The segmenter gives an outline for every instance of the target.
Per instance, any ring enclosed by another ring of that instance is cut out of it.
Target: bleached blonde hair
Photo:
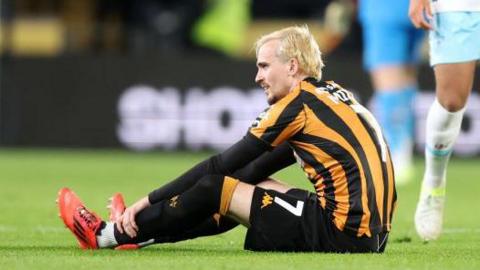
[[[322,76],[322,68],[325,67],[321,57],[321,53],[318,44],[310,32],[307,25],[299,26],[288,27],[265,35],[258,39],[255,44],[256,56],[263,45],[269,41],[274,40],[279,40],[280,44],[277,49],[276,56],[284,62],[285,62],[293,58],[297,59],[300,69],[308,76],[320,80]]]

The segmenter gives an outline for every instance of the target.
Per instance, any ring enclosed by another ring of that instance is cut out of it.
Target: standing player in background
[[[442,230],[444,205],[445,201],[446,171],[449,158],[452,152],[453,146],[460,131],[465,106],[473,85],[476,63],[480,56],[480,0],[434,0],[430,4],[429,0],[410,0],[409,16],[415,27],[429,30],[430,56],[430,63],[434,70],[436,85],[436,98],[431,106],[427,117],[426,130],[426,146],[425,150],[426,166],[420,196],[415,215],[415,223],[417,232],[421,238],[427,241],[437,239]]]
[[[323,63],[318,45],[307,27],[289,27],[264,36],[256,42],[257,70],[255,81],[264,89],[269,106],[253,123],[244,138],[225,151],[198,164],[176,179],[150,193],[129,207],[112,222],[104,222],[94,213],[88,210],[71,190],[64,188],[59,192],[58,203],[62,220],[76,237],[82,248],[110,248],[128,244],[142,245],[168,238],[185,241],[184,234],[198,229],[196,236],[211,234],[202,226],[216,216],[219,227],[222,219],[233,220],[249,227],[244,247],[251,250],[274,251],[366,252],[383,252],[387,242],[396,201],[395,183],[390,155],[379,125],[368,110],[356,102],[352,94],[332,81],[321,81]],[[316,192],[293,188],[267,177],[272,173],[292,164],[296,157]]]
[[[387,1],[383,0],[359,0],[359,17],[363,31],[363,48],[364,67],[369,71],[374,90],[373,103],[373,112],[383,129],[384,134],[392,152],[392,156],[397,184],[405,183],[411,179],[413,172],[412,160],[414,140],[414,118],[413,103],[417,89],[416,70],[415,66],[419,56],[419,49],[423,36],[423,31],[415,29],[411,24],[407,15],[408,7],[408,0]]]

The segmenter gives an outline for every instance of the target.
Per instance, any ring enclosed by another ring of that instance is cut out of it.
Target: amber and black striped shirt
[[[390,231],[392,215],[395,207],[396,197],[392,164],[388,148],[382,135],[381,129],[371,113],[356,101],[351,93],[331,81],[319,82],[313,79],[306,79],[286,96],[271,106],[259,116],[250,129],[251,134],[274,147],[286,141],[291,145],[300,164],[315,188],[321,206],[330,214],[335,225],[338,229],[360,236],[369,236],[384,231]]]

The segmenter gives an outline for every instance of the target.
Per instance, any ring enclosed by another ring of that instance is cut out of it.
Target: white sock
[[[423,188],[429,190],[439,188],[444,188],[446,184],[446,169],[454,144],[459,133],[465,108],[463,108],[456,112],[449,112],[441,106],[436,98],[429,110],[426,125],[426,148],[425,150],[426,166],[423,183]]]
[[[106,222],[106,226],[102,229],[99,235],[97,235],[97,243],[99,248],[107,248],[114,247],[118,245],[118,243],[115,238],[114,233],[114,229],[115,223],[111,222]]]

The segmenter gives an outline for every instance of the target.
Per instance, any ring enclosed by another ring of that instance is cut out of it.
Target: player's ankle
[[[437,186],[423,185],[422,187],[421,194],[421,198],[430,197],[444,197],[446,193],[446,186],[444,185]]]
[[[97,238],[97,244],[99,248],[109,248],[116,247],[118,244],[117,240],[115,239],[114,230],[115,223],[113,222],[102,222],[98,231],[97,230],[97,235],[96,240]]]

